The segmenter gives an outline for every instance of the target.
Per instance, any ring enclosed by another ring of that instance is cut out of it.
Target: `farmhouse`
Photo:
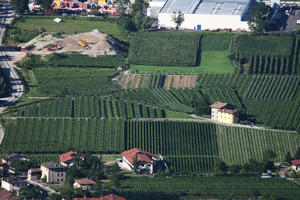
[[[28,180],[33,180],[31,181],[38,180],[41,178],[41,173],[42,173],[40,168],[32,168],[28,170],[28,172],[27,176]]]
[[[134,148],[134,149],[129,150],[121,153],[123,157],[123,161],[126,166],[127,169],[132,171],[134,168],[134,162],[135,156],[139,164],[138,170],[141,171],[146,171],[150,173],[151,174],[153,174],[154,165],[156,165],[156,161],[159,157],[159,156],[142,150],[138,148]]]
[[[293,160],[291,161],[292,165],[292,169],[296,171],[299,171],[300,169],[300,159],[296,160]]]
[[[210,106],[211,110],[211,119],[214,120],[225,123],[235,123],[237,119],[237,110],[232,106],[227,103],[217,102],[216,102]]]
[[[181,11],[182,14],[184,14],[184,20],[181,26],[182,29],[205,30],[227,29],[238,30],[249,30],[247,19],[246,15],[250,7],[254,1],[252,0],[166,0],[163,6],[160,10],[158,14],[159,26],[164,27],[173,28],[177,25],[172,21],[172,15],[174,11]],[[159,3],[157,6],[153,6],[154,10],[158,8]],[[155,16],[155,11],[151,14]]]
[[[46,177],[46,182],[49,183],[64,183],[66,178],[66,172],[67,168],[64,166],[58,163],[51,161],[52,162],[43,163],[41,164],[42,178]]]
[[[92,180],[87,178],[82,178],[84,179],[78,179],[74,181],[73,187],[76,188],[82,188],[84,190],[88,190],[86,189],[90,190],[94,188],[93,187],[96,183],[96,182]]]
[[[11,192],[15,191],[19,191],[22,188],[26,186],[26,183],[23,178],[22,180],[21,178],[12,176],[13,177],[4,178],[1,182],[1,187],[6,190]]]
[[[76,154],[77,156],[76,152],[70,151],[66,153],[59,156],[60,161],[61,165],[66,166],[72,166],[74,162],[75,158]]]

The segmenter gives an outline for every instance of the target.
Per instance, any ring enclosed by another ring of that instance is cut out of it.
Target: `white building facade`
[[[172,19],[172,15],[174,11],[180,11],[184,16],[184,20],[180,27],[181,29],[204,30],[229,29],[236,30],[243,30],[248,31],[249,27],[247,23],[247,17],[246,15],[253,1],[251,0],[167,0],[164,5],[158,13],[159,27],[175,28],[176,26]]]

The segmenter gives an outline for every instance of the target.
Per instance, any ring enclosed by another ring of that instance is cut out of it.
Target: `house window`
[[[60,175],[58,172],[57,176],[59,177]]]
[[[61,182],[63,182],[63,179],[61,179]]]
[[[57,182],[59,182],[59,179],[57,179]]]
[[[61,173],[61,176],[63,176],[63,173]]]

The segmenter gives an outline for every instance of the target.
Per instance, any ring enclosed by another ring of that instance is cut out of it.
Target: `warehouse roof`
[[[172,13],[175,11],[179,10],[184,14],[209,14],[230,15],[241,15],[247,6],[250,1],[251,0],[167,0],[167,1],[164,6],[160,12],[163,13]]]

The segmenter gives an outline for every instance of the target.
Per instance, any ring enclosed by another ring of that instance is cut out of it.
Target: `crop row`
[[[59,153],[68,151],[72,149],[77,151],[86,152],[121,152],[124,148],[124,124],[123,120],[111,120],[89,119],[90,120],[82,119],[79,120],[75,119],[31,119],[27,118],[25,119],[19,119],[11,121],[5,129],[5,136],[1,145],[4,151],[12,152],[33,153]]]
[[[299,76],[293,75],[291,76],[255,76],[248,88],[248,90],[245,96],[245,98],[254,99],[268,99],[289,100],[293,100],[299,86],[299,82],[300,80]]]
[[[12,115],[28,117],[88,117],[109,118],[113,117],[124,118],[162,118],[166,117],[165,111],[160,109],[155,108],[151,106],[147,106],[140,104],[127,101],[119,101],[112,99],[90,96],[83,96],[85,97],[65,98],[59,98],[38,103],[34,103],[34,104],[17,109],[17,112],[10,114]]]
[[[285,132],[280,132],[263,130],[259,130],[247,128],[243,128],[222,126],[217,125],[217,131],[218,143],[219,155],[222,160],[229,164],[239,164],[248,162],[251,159],[259,160],[259,161],[263,160],[263,153],[267,150],[272,150],[277,154],[276,161],[283,161],[285,156],[288,151],[294,154],[296,150],[300,145],[300,138],[298,134],[293,132],[289,133]]]
[[[184,173],[197,172],[214,171],[215,169],[215,157],[205,156],[206,157],[196,156],[187,156],[183,157],[166,157],[167,162],[169,165],[171,170],[177,173]]]
[[[31,162],[38,165],[39,164],[51,161],[59,161],[59,155],[57,154],[29,154],[25,156],[28,156]]]
[[[274,128],[287,129],[296,130],[300,130],[300,125],[299,121],[300,117],[300,93],[295,100],[291,101],[268,100],[245,100],[244,103],[246,110],[247,115],[254,116],[257,123],[262,123],[266,125]]]

